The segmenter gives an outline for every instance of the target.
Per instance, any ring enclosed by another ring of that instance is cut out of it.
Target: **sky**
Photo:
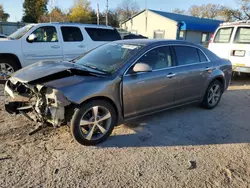
[[[152,9],[164,11],[171,12],[174,8],[187,9],[192,5],[199,5],[211,3],[216,4],[220,3],[219,4],[235,8],[237,6],[236,1],[237,0],[136,0],[140,8],[141,9],[145,9],[147,3],[147,8]],[[10,14],[10,18],[7,20],[11,22],[16,22],[21,20],[23,13],[23,9],[22,5],[24,0],[0,0],[0,4],[2,4],[4,8],[5,11]],[[62,10],[66,10],[72,7],[74,0],[54,0],[56,6],[60,7]],[[92,9],[97,9],[97,2],[99,2],[100,10],[101,11],[105,10],[106,4],[106,0],[90,0]],[[109,0],[109,8],[111,9],[115,9],[123,0]]]

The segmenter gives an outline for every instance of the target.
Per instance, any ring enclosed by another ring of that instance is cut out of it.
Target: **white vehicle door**
[[[35,63],[42,60],[63,60],[62,47],[60,42],[58,38],[58,33],[56,27],[52,26],[41,26],[32,32],[32,34],[35,34],[36,38],[32,41],[28,41],[28,36],[22,39],[22,50],[24,57],[25,66],[29,65],[30,64]]]
[[[238,26],[236,32],[231,49],[231,51],[229,59],[232,63],[235,69],[235,71],[242,72],[248,72],[249,74],[250,68],[249,70],[250,64],[250,27],[248,26]]]
[[[209,50],[210,50],[220,57],[222,58],[229,59],[230,52],[231,46],[231,40],[233,33],[234,27],[221,27],[223,28],[219,28],[216,33],[212,42],[212,43],[209,44]]]
[[[61,30],[63,42],[63,50],[64,60],[66,60],[68,61],[73,59],[85,53],[86,53],[87,49],[86,42],[79,27],[75,26],[61,26],[60,30]]]

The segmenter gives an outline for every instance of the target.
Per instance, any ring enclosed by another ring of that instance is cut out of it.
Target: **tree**
[[[66,13],[65,13],[58,7],[54,7],[56,8],[53,8],[49,14],[45,14],[39,18],[39,22],[64,22],[68,21],[68,17],[67,17]]]
[[[37,23],[39,21],[40,17],[47,13],[47,6],[48,0],[24,0],[23,6],[24,10],[24,14],[22,20],[24,22],[33,23]]]
[[[131,17],[135,14],[139,12],[139,6],[137,2],[133,0],[123,0],[121,4],[118,5],[116,11],[119,16],[119,21],[123,21]]]
[[[205,4],[200,6],[194,5],[189,8],[189,14],[192,16],[203,18],[207,18],[214,19],[220,15],[220,11],[221,12],[223,7],[221,5],[217,4],[206,4],[205,6]]]
[[[7,21],[10,15],[4,11],[3,7],[4,6],[0,5],[0,21]]]
[[[74,4],[69,13],[68,19],[72,22],[76,22],[87,23],[91,21],[91,15],[90,17],[91,12],[90,3],[88,0],[75,0]]]
[[[185,14],[186,10],[177,8],[176,8],[172,10],[173,13],[180,14]]]

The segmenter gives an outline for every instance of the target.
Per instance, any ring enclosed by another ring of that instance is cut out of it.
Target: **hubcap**
[[[14,69],[11,65],[4,63],[0,63],[0,78],[6,80],[4,79],[8,79],[14,72]]]
[[[218,102],[220,98],[221,94],[220,86],[216,84],[214,85],[213,85],[209,91],[208,99],[208,103],[212,106],[216,105]]]
[[[86,113],[82,116],[81,120],[80,125],[82,132],[82,133],[87,140],[97,140],[104,136],[110,128],[111,124],[111,114],[107,108],[100,106],[95,106],[86,111]]]

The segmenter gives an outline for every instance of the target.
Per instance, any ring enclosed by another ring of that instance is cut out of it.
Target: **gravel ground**
[[[195,105],[183,107],[144,118],[135,122],[119,126],[115,129],[111,137],[104,143],[95,147],[86,147],[79,145],[72,140],[68,126],[58,129],[48,128],[28,137],[32,125],[22,117],[14,117],[7,114],[1,106],[0,110],[0,187],[103,187],[242,187],[250,187],[250,114],[250,77],[246,77],[235,80],[223,97],[218,107],[213,110],[204,110]],[[4,97],[0,97],[2,107],[4,101]]]

